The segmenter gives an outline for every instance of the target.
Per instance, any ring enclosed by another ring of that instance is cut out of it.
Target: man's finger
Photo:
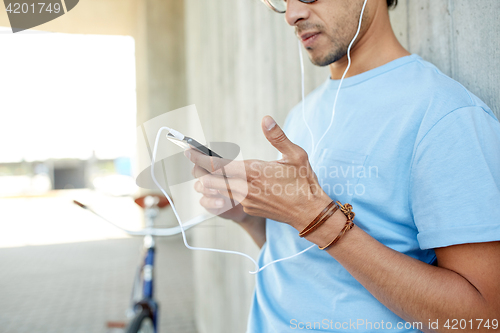
[[[218,190],[206,188],[203,185],[199,179],[195,184],[194,187],[195,191],[204,195],[212,197],[220,197],[221,195],[218,191]]]
[[[280,127],[276,123],[273,118],[269,116],[265,116],[262,121],[262,127],[264,134],[269,142],[277,149],[283,154],[283,158],[292,157],[296,155],[303,150],[303,149],[296,145],[291,142]]]
[[[203,186],[208,189],[213,189],[217,190],[230,191],[234,194],[236,192],[245,195],[248,193],[248,183],[244,180],[236,178],[228,178],[220,176],[214,175],[207,175],[199,178]]]
[[[201,167],[196,165],[194,165],[194,166],[191,173],[192,174],[194,178],[199,178],[208,174],[210,174],[208,171]]]
[[[225,197],[228,200],[233,200],[233,202],[235,206],[241,203],[246,197],[246,195],[241,194],[237,192],[231,192],[231,195],[228,191],[224,190],[218,190],[218,192],[221,196]]]
[[[193,149],[185,150],[185,156],[189,158],[194,164],[204,169],[213,174],[218,175],[223,175],[227,177],[236,177],[244,179],[246,178],[245,162],[236,160],[229,160],[205,155]]]
[[[214,198],[203,196],[199,201],[202,206],[206,209],[208,210],[212,210],[219,209],[223,207],[228,204],[227,203],[226,201],[223,197],[219,198]],[[230,208],[230,203],[229,206]]]

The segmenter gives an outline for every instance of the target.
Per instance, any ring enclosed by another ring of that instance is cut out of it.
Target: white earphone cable
[[[260,272],[259,267],[257,262],[251,257],[247,254],[235,251],[226,250],[209,248],[195,247],[188,244],[185,232],[185,230],[174,204],[169,196],[159,183],[156,178],[154,174],[155,159],[156,159],[158,145],[161,134],[164,130],[168,130],[170,132],[174,131],[167,127],[161,127],[157,133],[152,156],[151,169],[151,176],[154,182],[168,200],[171,206],[175,216],[179,224],[181,231],[184,243],[187,248],[191,250],[196,250],[216,252],[240,255],[245,257],[249,259],[254,263],[256,267],[256,271],[249,273],[254,274]]]
[[[301,88],[302,104],[301,102],[302,110],[302,115],[304,123],[305,123],[311,137],[312,146],[312,150],[310,151],[314,152],[315,148],[314,147],[314,138],[313,133],[306,120],[305,115],[305,102],[304,104],[305,96],[305,74],[303,57],[302,50],[301,42],[302,41],[298,40],[299,54],[300,63],[301,75]]]
[[[300,40],[299,41],[299,51],[301,66],[302,90],[302,109],[303,119],[305,124],[309,131],[311,138],[312,143],[311,158],[312,160],[315,156],[316,149],[320,143],[329,131],[332,125],[336,109],[337,102],[340,90],[345,77],[351,65],[351,61],[350,52],[351,48],[358,36],[361,28],[363,15],[365,10],[366,5],[368,0],[364,0],[364,3],[362,8],[358,25],[357,31],[354,37],[350,43],[347,50],[348,64],[342,76],[335,96],[333,108],[330,122],[328,127],[325,131],[316,146],[314,142],[314,137],[312,131],[307,122],[305,118],[304,85],[305,85],[304,80],[304,69],[302,51]]]
[[[278,259],[268,263],[259,268],[257,261],[248,255],[242,252],[218,249],[211,248],[195,247],[189,245],[185,234],[185,230],[174,204],[169,196],[159,183],[154,174],[154,170],[155,162],[159,140],[163,131],[167,130],[176,136],[176,131],[167,127],[161,127],[157,133],[152,156],[151,167],[151,177],[156,185],[166,197],[170,204],[177,220],[179,224],[185,246],[191,250],[207,251],[239,255],[251,260],[254,264],[257,270],[248,272],[251,274],[256,274],[273,264],[293,258],[300,255],[317,246],[316,243],[307,248],[295,254],[288,257]],[[304,67],[301,45],[299,40],[299,54],[301,66],[302,113],[303,119],[310,133],[312,144],[312,152],[311,157],[314,156],[315,151],[319,144],[328,132],[332,126],[338,97],[343,81],[351,65],[350,50],[360,31],[365,7],[368,0],[364,0],[357,31],[349,46],[347,51],[348,61],[348,65],[342,77],[336,93],[331,119],[328,127],[321,137],[316,146],[315,147],[313,133],[305,118],[305,106],[304,102],[305,96]]]

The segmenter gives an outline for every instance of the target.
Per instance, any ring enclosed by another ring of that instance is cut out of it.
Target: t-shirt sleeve
[[[419,142],[415,152],[410,174],[409,203],[418,232],[417,238],[421,249],[426,249],[466,243],[486,242],[500,240],[500,124],[496,118],[481,107],[474,106],[461,108],[449,113],[438,121]]]

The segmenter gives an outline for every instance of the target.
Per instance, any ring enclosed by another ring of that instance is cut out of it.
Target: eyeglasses
[[[286,11],[286,0],[260,0],[270,8],[276,12],[279,13],[285,13]],[[298,0],[303,3],[310,4],[315,2],[318,0]]]

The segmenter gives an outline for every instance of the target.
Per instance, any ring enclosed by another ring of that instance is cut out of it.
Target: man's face
[[[318,66],[326,66],[337,61],[346,55],[348,46],[356,32],[363,3],[363,0],[320,0],[311,4],[306,4],[296,0],[288,0],[287,4],[286,19],[289,25],[294,26],[296,34],[301,41],[308,52],[312,63]],[[369,3],[364,13],[362,28],[357,40],[361,37],[369,19]]]

